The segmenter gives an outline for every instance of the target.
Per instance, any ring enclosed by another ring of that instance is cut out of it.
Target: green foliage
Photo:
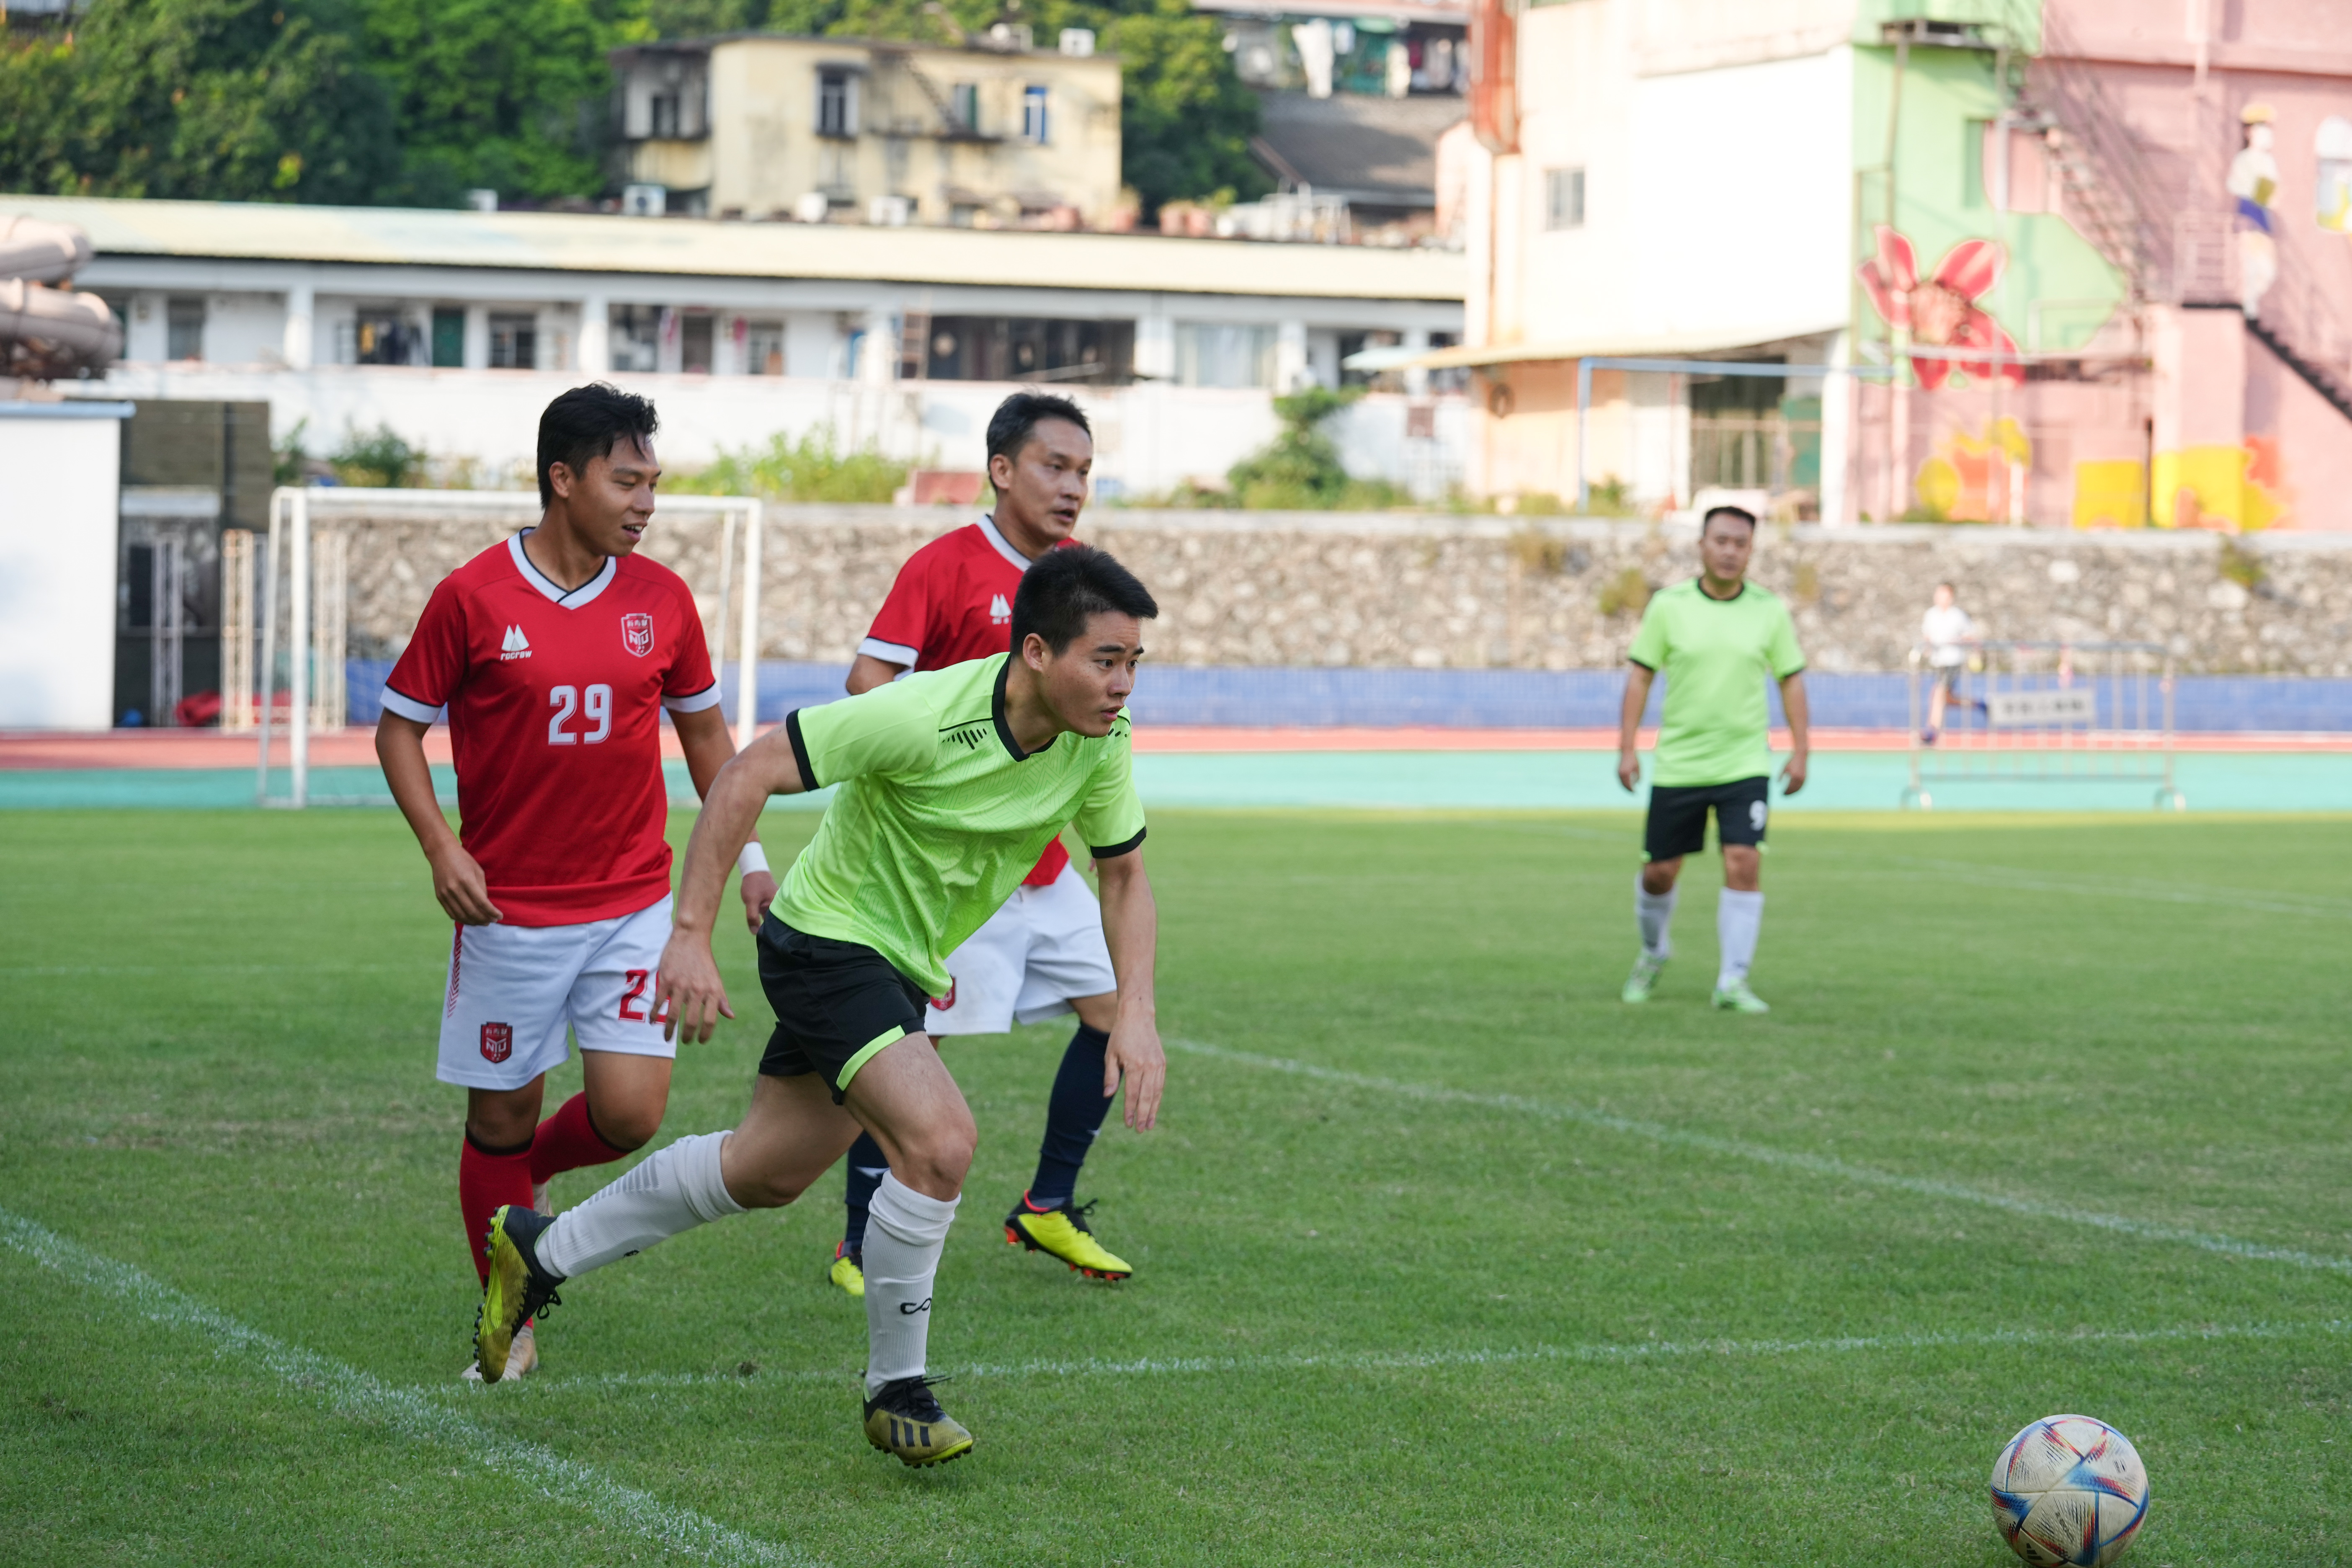
[[[369,433],[348,429],[342,445],[327,459],[340,483],[353,487],[408,488],[419,480],[426,457],[422,448],[412,447],[386,424]],[[293,437],[299,440],[299,427]]]
[[[1333,441],[1318,428],[1325,420],[1351,404],[1360,395],[1355,388],[1340,393],[1315,384],[1273,400],[1273,409],[1284,427],[1273,442],[1233,466],[1226,476],[1236,503],[1250,510],[1318,510],[1335,507],[1349,484]]]
[[[2220,542],[2218,569],[2221,576],[2251,591],[2257,588],[2266,581],[2269,573],[2260,557],[2233,540],[2224,537]]]
[[[772,437],[766,448],[725,452],[709,468],[670,481],[671,489],[692,494],[751,494],[779,502],[887,503],[906,482],[914,464],[885,456],[871,443],[856,450],[843,450],[834,427],[828,424],[814,428],[795,442],[781,433]]]
[[[1637,515],[1639,509],[1633,498],[1632,483],[1612,474],[1600,480],[1587,483],[1587,503],[1583,509],[1586,515],[1611,518],[1630,518]]]
[[[388,96],[363,59],[354,14],[338,0],[94,0],[70,31],[0,41],[0,189],[124,197],[357,203],[383,200],[397,163]]]
[[[295,423],[283,440],[273,446],[273,482],[280,487],[301,484],[310,458],[306,447],[308,419],[306,416]]]
[[[1638,566],[1629,565],[1601,584],[1596,597],[1597,609],[1605,616],[1641,613],[1645,607],[1654,591]]]

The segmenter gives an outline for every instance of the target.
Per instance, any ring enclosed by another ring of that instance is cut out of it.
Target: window
[[[417,362],[418,333],[395,309],[362,308],[358,311],[355,325],[355,362],[363,364],[384,365],[405,365]]]
[[[650,111],[651,137],[658,139],[675,139],[680,135],[680,98],[676,92],[652,95],[649,105]]]
[[[950,110],[960,128],[967,133],[976,133],[979,129],[979,91],[977,84],[963,82],[952,84],[950,90]]]
[[[536,319],[530,314],[494,314],[489,317],[490,364],[492,368],[519,369],[536,369]]]
[[[855,74],[847,70],[830,68],[819,71],[817,132],[821,136],[848,138],[856,135],[856,97]]]
[[[1399,347],[1402,341],[1402,334],[1392,330],[1339,333],[1337,346],[1340,385],[1358,386],[1386,392],[1403,390],[1402,373],[1394,370],[1380,371],[1348,367],[1347,361],[1368,349]]]
[[[206,304],[202,298],[171,297],[166,305],[166,359],[173,361],[200,361],[204,358],[203,342]]]
[[[784,373],[785,360],[784,324],[776,321],[751,321],[741,322],[744,350],[742,370],[748,374],[782,376]]]
[[[659,342],[659,310],[654,307],[639,305],[614,305],[608,309],[609,334],[608,354],[611,370],[621,373],[653,373],[658,368]]]
[[[1545,170],[1545,228],[1551,230],[1580,228],[1585,222],[1585,171],[1582,167]]]
[[[1048,88],[1043,85],[1029,85],[1024,89],[1022,140],[1036,145],[1045,145],[1049,140],[1048,106]]]
[[[924,374],[932,380],[1068,382],[1091,386],[1125,384],[1132,378],[1133,327],[1131,321],[940,315],[931,319]]]
[[[1276,332],[1272,327],[1179,322],[1175,329],[1176,382],[1188,386],[1245,388],[1271,386],[1274,380]]]
[[[430,363],[438,368],[462,368],[464,364],[466,312],[460,308],[437,308],[433,310],[431,321]]]
[[[680,371],[692,374],[708,374],[712,370],[715,318],[708,313],[685,314],[680,323]]]

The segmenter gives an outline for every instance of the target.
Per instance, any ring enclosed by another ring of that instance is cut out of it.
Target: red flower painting
[[[1930,278],[1920,279],[1912,242],[1887,225],[1875,226],[1877,256],[1858,268],[1858,276],[1879,314],[1892,326],[1907,328],[1913,345],[1952,350],[1977,349],[2011,357],[2018,353],[2014,340],[1976,302],[1995,286],[2006,262],[2000,245],[1985,239],[1964,239],[1947,252]],[[2015,386],[2025,381],[2022,364],[1915,356],[1911,362],[1920,386],[1931,390],[1942,387],[1956,370],[1984,381],[1997,377]]]

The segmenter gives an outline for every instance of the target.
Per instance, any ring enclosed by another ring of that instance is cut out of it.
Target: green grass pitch
[[[1137,1277],[1106,1288],[1005,1247],[996,1221],[1026,1180],[1061,1028],[950,1045],[983,1142],[940,1278],[932,1362],[980,1447],[959,1465],[915,1473],[866,1448],[855,1422],[863,1314],[820,1281],[839,1222],[837,1177],[795,1209],[713,1226],[574,1284],[544,1329],[545,1372],[510,1387],[461,1387],[475,1290],[454,1212],[460,1098],[430,1076],[446,932],[405,829],[389,812],[0,814],[0,1557],[11,1563],[446,1563],[2003,1564],[1984,1490],[1997,1448],[2032,1417],[2080,1410],[2132,1436],[2155,1481],[2136,1563],[2251,1568],[2352,1560],[2352,1077],[2344,1046],[2352,821],[1790,818],[1775,826],[1756,1020],[1710,1013],[1715,870],[1695,860],[1660,999],[1641,1010],[1614,1000],[1631,950],[1632,816],[1160,813],[1147,851],[1163,913],[1160,1005],[1173,1070],[1161,1131],[1105,1131],[1081,1192]],[[741,1021],[682,1058],[665,1137],[730,1125],[742,1105],[767,1019],[740,928],[721,946]],[[789,851],[814,819],[777,813],[765,831]],[[561,1178],[558,1201],[577,1202],[614,1168]]]

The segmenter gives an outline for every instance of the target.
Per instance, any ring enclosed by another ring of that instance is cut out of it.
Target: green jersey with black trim
[[[1631,662],[1665,676],[1666,685],[1654,767],[1654,785],[1680,786],[1726,784],[1770,773],[1766,679],[1785,679],[1805,665],[1787,605],[1773,594],[1749,582],[1729,600],[1713,599],[1695,579],[1665,588],[1651,598],[1628,655]]]
[[[1145,817],[1131,780],[1129,721],[1124,710],[1104,738],[1064,732],[1038,752],[1023,752],[1004,713],[1008,654],[900,678],[856,697],[790,712],[785,723],[804,788],[841,784],[813,840],[788,869],[772,907],[779,920],[805,933],[869,946],[934,996],[945,994],[950,983],[944,958],[992,916],[1032,869],[1047,843],[1073,822],[1097,860],[1132,852],[1145,837]]]

